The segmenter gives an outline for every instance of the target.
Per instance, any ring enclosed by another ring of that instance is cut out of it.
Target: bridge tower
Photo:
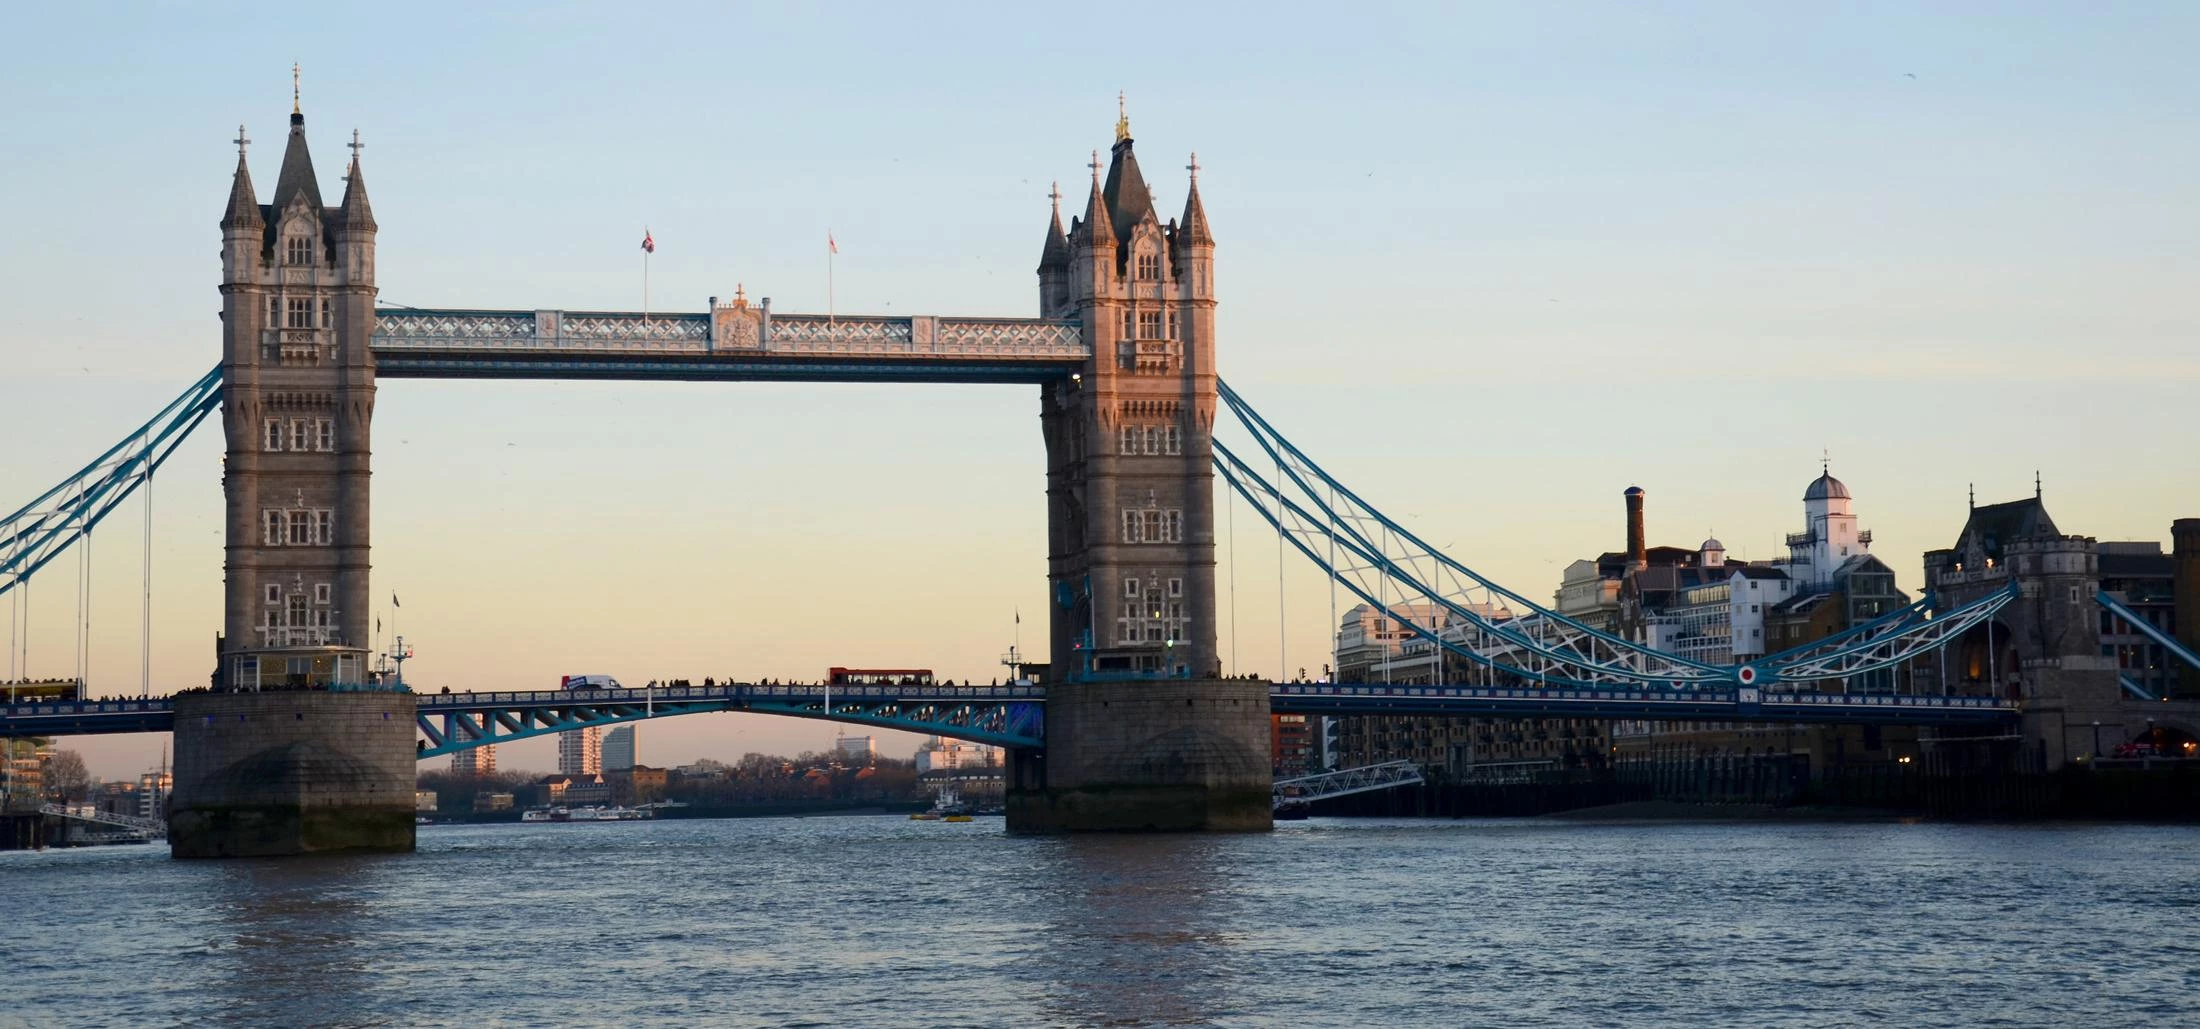
[[[1163,221],[1139,166],[1127,117],[1120,115],[1104,181],[1096,151],[1084,213],[1063,230],[1058,191],[1038,267],[1041,315],[1079,321],[1092,356],[1076,378],[1042,388],[1042,425],[1048,457],[1051,682],[1048,695],[1046,752],[1011,755],[1009,825],[1018,830],[1158,829],[1267,829],[1271,824],[1266,683],[1219,679],[1214,558],[1214,492],[1210,437],[1217,403],[1214,242],[1199,194],[1195,156],[1182,216]]]
[[[212,694],[179,697],[171,839],[178,857],[296,853],[332,849],[412,849],[413,720],[409,695],[368,688],[370,432],[375,390],[372,354],[376,226],[360,167],[356,132],[341,203],[325,206],[307,144],[302,113],[295,103],[271,203],[259,204],[247,163],[244,131],[222,230],[224,489],[226,504],[225,615]]]
[[[1944,609],[1963,605],[2016,582],[2021,593],[1992,622],[1968,632],[1935,667],[1943,670],[1952,693],[1982,693],[2022,700],[2025,741],[2050,771],[2093,754],[2096,736],[2106,744],[2129,736],[2121,708],[2115,658],[2101,656],[2099,611],[2095,599],[2099,586],[2097,542],[2091,537],[2061,534],[2038,498],[1974,507],[1954,547],[1925,554],[1925,580]]]

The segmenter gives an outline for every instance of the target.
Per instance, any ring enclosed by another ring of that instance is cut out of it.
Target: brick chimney
[[[1647,553],[1644,514],[1645,491],[1637,485],[1624,491],[1627,516],[1627,550],[1630,560],[1636,568],[1647,567]]]

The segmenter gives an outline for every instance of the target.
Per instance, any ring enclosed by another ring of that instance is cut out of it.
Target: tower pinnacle
[[[232,141],[238,148],[240,159],[245,157],[247,148],[251,142],[247,135],[245,125],[240,123],[238,137]]]
[[[302,117],[300,80],[301,76],[301,69],[299,64],[294,61],[293,70],[294,100],[293,117]]]
[[[1123,91],[1119,91],[1119,117],[1115,127],[1116,139],[1119,143],[1130,138],[1130,127],[1127,115],[1126,97]]]

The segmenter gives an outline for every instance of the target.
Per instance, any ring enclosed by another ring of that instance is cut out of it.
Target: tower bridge
[[[1913,724],[1993,730],[2020,720],[2054,762],[2078,752],[2055,734],[2071,719],[2121,702],[2092,626],[2090,542],[1993,522],[1930,564],[1933,592],[1914,604],[1827,638],[1730,666],[1659,651],[1540,606],[1424,542],[1313,460],[1218,376],[1213,237],[1192,160],[1181,215],[1164,220],[1140,168],[1126,117],[1104,163],[1095,151],[1084,210],[1064,224],[1058,191],[1040,242],[1037,313],[1029,317],[940,314],[904,317],[777,312],[742,289],[699,312],[431,309],[376,305],[377,233],[355,134],[338,204],[325,204],[295,102],[278,174],[266,203],[254,185],[244,132],[221,228],[221,350],[217,366],[122,442],[0,522],[0,593],[14,590],[93,530],[218,406],[224,431],[225,605],[211,688],[170,698],[0,706],[0,734],[174,731],[177,755],[171,838],[179,857],[412,847],[412,766],[419,757],[577,727],[709,711],[767,712],[958,736],[1008,746],[1010,823],[1016,829],[1264,829],[1270,822],[1270,712]],[[553,691],[417,696],[369,666],[372,421],[383,378],[945,382],[1037,386],[1045,454],[1051,684],[1008,692],[732,685],[655,691]],[[1304,558],[1468,670],[1467,682],[1409,687],[1268,683],[1219,677],[1213,509],[1217,477]],[[1904,695],[1851,695],[1849,681],[1941,661],[1954,651],[2021,676],[1948,677]],[[1214,438],[1219,420],[1243,434],[1235,447]]]

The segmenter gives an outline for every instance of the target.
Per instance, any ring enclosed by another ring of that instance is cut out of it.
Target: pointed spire
[[[1119,126],[1121,137],[1113,147],[1111,164],[1103,188],[1111,223],[1118,243],[1127,243],[1132,232],[1140,222],[1153,214],[1151,197],[1136,160],[1126,124]]]
[[[1213,240],[1198,189],[1198,173],[1200,168],[1195,151],[1186,167],[1190,174],[1190,186],[1183,215],[1179,222],[1177,241],[1187,245],[1213,245]]]
[[[245,155],[250,142],[242,124],[238,136],[234,141],[239,147],[239,160],[233,179],[232,191],[220,227],[226,229],[245,227],[258,227],[264,225]]]
[[[302,114],[294,111],[285,151],[272,202],[274,209],[279,213],[297,196],[302,194],[310,199],[312,208],[318,213],[323,205],[314,170],[304,133]]]
[[[1100,165],[1095,149],[1091,164],[1094,174],[1091,192],[1083,219],[1084,240],[1092,245],[1116,245],[1118,241],[1098,173]]]
[[[349,146],[353,153],[346,177],[346,187],[338,223],[342,228],[372,231],[377,228],[369,204],[360,166],[359,151],[365,147],[359,140],[359,133],[355,128],[352,142]]]
[[[1129,122],[1127,116],[1127,109],[1125,93],[1119,90],[1119,118],[1115,128],[1117,142],[1121,143],[1131,138]]]
[[[1067,267],[1070,262],[1070,255],[1060,216],[1060,195],[1058,181],[1049,189],[1052,208],[1049,225],[1044,242],[1040,267],[1042,270],[1058,267]]]

